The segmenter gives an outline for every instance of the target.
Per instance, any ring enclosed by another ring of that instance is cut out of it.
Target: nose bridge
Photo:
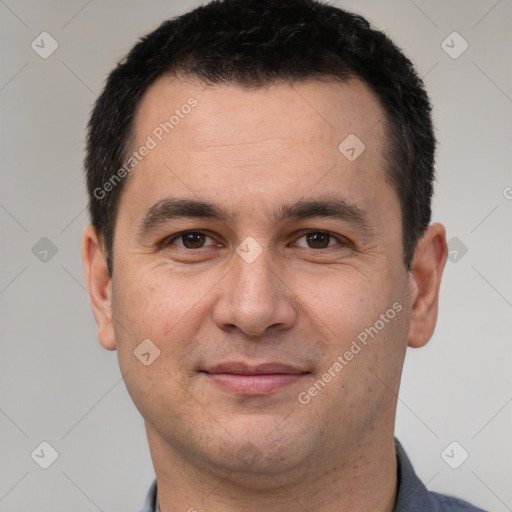
[[[259,244],[253,239],[246,239],[239,245],[230,274],[222,291],[222,295],[215,309],[214,317],[219,327],[230,325],[234,325],[249,335],[260,335],[269,327],[278,325],[282,328],[293,324],[295,312],[285,285],[279,277],[280,269],[277,261],[269,248],[264,244]]]
[[[253,238],[247,238],[238,247],[233,269],[235,276],[232,292],[234,302],[243,310],[254,311],[258,308],[266,307],[270,309],[278,299],[278,295],[282,292],[276,276],[277,271],[275,259],[270,250],[265,244],[256,242]]]

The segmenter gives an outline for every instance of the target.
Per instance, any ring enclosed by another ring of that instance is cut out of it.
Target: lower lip
[[[237,393],[247,395],[263,395],[286,387],[296,383],[308,374],[307,373],[295,374],[266,374],[252,375],[230,374],[226,373],[222,374],[209,374],[205,374],[213,381],[223,387]]]

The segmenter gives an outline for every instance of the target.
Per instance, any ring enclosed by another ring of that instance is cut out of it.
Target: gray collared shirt
[[[395,443],[397,459],[398,492],[396,504],[393,512],[485,512],[484,510],[476,507],[463,500],[453,497],[429,491],[420,480],[415,473],[413,468],[405,452],[399,441],[395,437]],[[156,512],[157,483],[155,479],[151,485],[141,512]]]

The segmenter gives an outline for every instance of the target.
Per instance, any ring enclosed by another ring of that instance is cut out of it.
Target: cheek
[[[113,288],[113,314],[117,321],[114,323],[119,363],[127,389],[136,407],[144,417],[149,418],[154,414],[154,410],[169,402],[171,394],[172,400],[183,404],[187,399],[187,394],[183,390],[187,375],[181,363],[183,356],[187,354],[191,342],[195,337],[208,296],[204,297],[205,291],[186,284],[183,278],[166,276],[164,272],[149,272],[135,276]],[[172,417],[179,420],[182,414],[180,408],[174,408]],[[149,357],[143,355],[149,352]]]
[[[404,291],[400,284],[402,277],[390,273],[373,273],[371,278],[351,268],[343,273],[339,272],[335,275],[303,281],[300,296],[304,302],[302,310],[320,335],[324,352],[322,371],[327,371],[340,356],[345,360],[343,372],[346,378],[338,379],[340,385],[350,382],[351,386],[360,383],[373,381],[376,377],[370,373],[385,376],[394,375],[402,360],[405,350],[408,325],[408,317]]]
[[[180,353],[187,344],[192,339],[209,300],[209,292],[218,280],[218,276],[195,278],[183,276],[161,268],[150,269],[146,267],[144,273],[140,272],[131,278],[125,280],[114,288],[113,313],[119,321],[115,327],[118,350],[129,355],[142,340],[149,339],[161,350],[161,356],[179,358]]]
[[[336,338],[342,342],[356,335],[360,329],[365,327],[379,309],[384,301],[380,295],[373,282],[354,269],[350,268],[327,273],[323,276],[317,275],[302,279],[300,284],[296,286],[298,296],[303,304],[303,314],[309,315],[313,322],[323,325],[328,338]]]

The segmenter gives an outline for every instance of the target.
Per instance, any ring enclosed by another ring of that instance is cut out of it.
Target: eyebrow
[[[301,200],[289,205],[282,205],[275,211],[268,215],[275,224],[286,220],[316,218],[332,218],[351,223],[362,230],[368,235],[373,233],[374,222],[366,211],[344,199],[337,197],[325,197],[312,200]],[[153,230],[170,221],[182,218],[192,218],[209,219],[227,222],[233,222],[233,215],[220,206],[207,201],[185,198],[166,198],[157,202],[149,208],[139,223],[138,232],[142,235]]]

